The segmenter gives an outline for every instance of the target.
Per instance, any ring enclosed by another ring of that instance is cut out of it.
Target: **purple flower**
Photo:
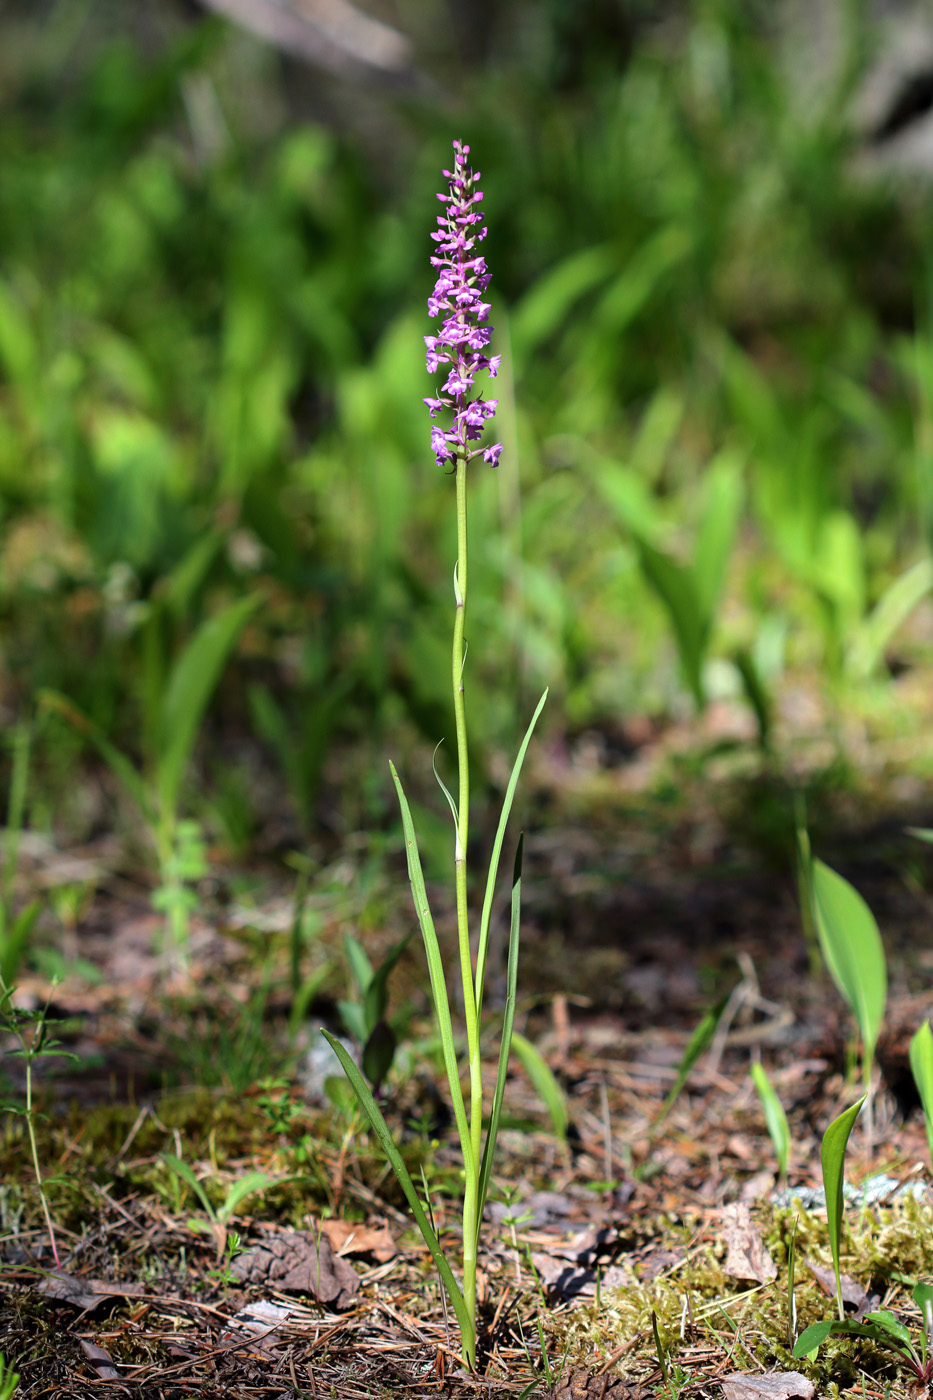
[[[429,262],[437,271],[436,285],[427,303],[430,316],[444,319],[439,335],[425,336],[427,372],[434,374],[446,367],[447,376],[439,396],[425,398],[432,419],[445,409],[453,411],[452,427],[446,431],[435,425],[431,429],[431,446],[439,466],[463,457],[467,460],[481,452],[485,461],[495,468],[502,450],[502,443],[485,448],[468,448],[467,444],[480,440],[485,422],[493,417],[499,400],[484,400],[481,394],[470,398],[476,372],[485,369],[494,378],[500,368],[501,356],[486,356],[492,329],[487,323],[491,304],[482,299],[490,280],[483,257],[475,254],[476,245],[486,237],[486,227],[476,228],[483,220],[476,207],[483,199],[482,192],[475,188],[481,176],[465,163],[470,150],[469,145],[454,141],[454,170],[442,172],[449,182],[449,192],[436,196],[446,208],[437,218],[438,230],[430,234],[437,248]]]

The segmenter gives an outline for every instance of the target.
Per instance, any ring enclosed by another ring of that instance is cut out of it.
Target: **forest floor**
[[[94,895],[70,932],[84,969],[54,987],[36,972],[20,977],[15,1004],[27,1012],[50,1002],[53,1035],[70,1056],[36,1061],[38,1153],[58,1251],[57,1264],[39,1203],[26,1130],[24,1060],[5,1055],[10,1105],[0,1140],[0,1349],[26,1397],[67,1400],[110,1394],[141,1400],[390,1396],[719,1397],[754,1400],[850,1390],[883,1400],[916,1394],[889,1355],[869,1346],[828,1348],[814,1365],[790,1360],[788,1243],[796,1232],[796,1332],[835,1308],[825,1213],[814,1203],[822,1131],[856,1096],[851,1017],[824,974],[813,971],[798,912],[793,863],[793,783],[710,716],[704,729],[582,734],[550,749],[530,772],[518,1026],[539,1048],[564,1093],[570,1128],[561,1136],[517,1062],[511,1074],[479,1272],[480,1362],[476,1376],[464,1371],[435,1273],[394,1180],[352,1106],[336,1107],[323,1092],[318,1022],[336,1026],[336,996],[329,985],[289,1036],[288,934],[294,897],[278,866],[254,878],[246,914],[231,896],[194,919],[187,968],[168,975],[147,890],[108,838],[74,851],[24,841],[24,871],[37,889],[94,872]],[[849,1212],[843,1264],[852,1316],[883,1303],[911,1322],[910,1284],[933,1270],[933,1205],[926,1138],[907,1064],[908,1039],[932,1009],[929,864],[904,827],[930,824],[914,754],[890,762],[873,749],[873,763],[826,764],[808,779],[808,816],[818,852],[858,886],[880,920],[891,970],[888,1015],[877,1058],[873,1142],[860,1124],[851,1141],[846,1178],[862,1192]],[[392,979],[392,1006],[410,1008],[383,1108],[413,1170],[423,1165],[440,1235],[456,1257],[459,1172],[425,998],[420,948],[411,943]],[[373,885],[360,847],[336,852],[312,887],[316,957],[339,957],[342,933],[363,928],[375,961],[409,926],[407,882],[393,860]],[[791,1123],[791,1159],[782,1183],[749,1067],[761,1059]],[[664,1113],[693,1031],[722,996],[729,998],[716,1035]],[[493,962],[488,1005],[497,1006],[499,967]],[[491,1039],[486,1070],[492,1085],[498,1045]],[[365,918],[355,894],[366,883]]]

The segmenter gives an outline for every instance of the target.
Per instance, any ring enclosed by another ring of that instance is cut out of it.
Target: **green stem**
[[[481,1158],[482,1110],[482,1077],[467,902],[467,873],[466,858],[469,822],[469,769],[463,672],[467,585],[467,502],[466,489],[467,455],[464,447],[457,454],[456,490],[458,554],[455,581],[456,608],[452,652],[452,678],[459,778],[459,798],[455,855],[457,923],[470,1075],[470,1129],[472,1149],[472,1166],[467,1162],[463,1212],[463,1241],[464,1300],[475,1329],[479,1165]],[[475,1331],[473,1337],[463,1339],[466,1358],[471,1366],[475,1363]]]
[[[56,1267],[60,1269],[61,1265],[55,1234],[45,1193],[39,1161],[33,1118],[31,1058],[27,1053],[26,1060],[26,1119],[34,1170],[46,1225]]]

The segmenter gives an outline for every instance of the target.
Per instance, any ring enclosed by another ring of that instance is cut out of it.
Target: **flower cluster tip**
[[[437,269],[436,284],[427,304],[430,316],[444,318],[439,334],[425,336],[427,370],[433,374],[446,366],[448,374],[438,396],[425,398],[432,419],[447,409],[453,412],[452,424],[446,430],[436,425],[431,428],[431,446],[439,466],[482,453],[484,460],[496,467],[503,444],[472,448],[468,444],[480,441],[486,421],[494,416],[499,400],[470,397],[477,371],[486,370],[494,378],[498,371],[502,356],[486,354],[493,328],[488,323],[490,304],[482,299],[490,281],[484,258],[474,250],[487,234],[477,207],[484,197],[477,187],[481,175],[466,163],[471,148],[459,140],[454,142],[454,171],[443,170],[450,188],[436,197],[446,208],[437,219],[438,229],[430,235],[437,246],[430,264]]]

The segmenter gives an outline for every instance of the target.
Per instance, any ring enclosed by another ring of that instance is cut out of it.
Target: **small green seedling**
[[[844,1197],[844,1159],[849,1138],[856,1119],[868,1096],[864,1095],[831,1123],[824,1134],[821,1147],[821,1164],[829,1234],[836,1288],[838,1314],[840,1321],[845,1321],[845,1314],[840,1275],[840,1252]]]
[[[682,1091],[690,1073],[700,1058],[712,1044],[730,997],[720,998],[704,1015],[689,1039],[679,1065],[675,1080],[664,1101],[652,1119],[648,1131],[653,1136],[670,1111]]]
[[[565,1093],[543,1056],[534,1044],[521,1034],[513,1031],[512,1045],[518,1059],[548,1111],[555,1135],[562,1140],[566,1140],[570,1119]]]
[[[392,947],[378,968],[374,969],[368,956],[357,939],[348,934],[344,941],[348,961],[360,1000],[342,1000],[338,1002],[338,1009],[347,1032],[362,1046],[362,1067],[364,1075],[376,1092],[391,1068],[397,1044],[396,1035],[386,1018],[388,999],[388,979],[411,938],[407,935]]]
[[[879,1345],[893,1349],[923,1387],[929,1387],[933,1379],[933,1285],[918,1282],[911,1294],[923,1317],[919,1346],[915,1345],[908,1328],[886,1309],[869,1312],[863,1321],[832,1319],[813,1324],[802,1333],[793,1350],[793,1357],[800,1358],[814,1352],[832,1335],[846,1335],[870,1340]]]
[[[214,1207],[202,1184],[188,1164],[174,1154],[162,1153],[161,1159],[173,1174],[193,1191],[199,1200],[208,1218],[209,1227],[198,1221],[188,1222],[191,1229],[209,1228],[214,1235],[217,1245],[217,1259],[218,1265],[225,1252],[228,1238],[226,1225],[239,1206],[248,1196],[262,1192],[274,1185],[280,1184],[281,1178],[277,1179],[258,1171],[250,1172],[231,1185],[221,1206]]]
[[[776,1153],[779,1174],[782,1179],[786,1177],[788,1169],[791,1142],[789,1126],[783,1107],[761,1062],[754,1062],[751,1068],[751,1075],[763,1107],[767,1129]]]
[[[866,1096],[870,1095],[875,1048],[884,1016],[887,988],[887,973],[884,951],[877,923],[866,902],[850,883],[816,858],[811,865],[811,888],[815,921],[821,949],[830,975],[855,1016],[862,1044],[862,1078]],[[869,1136],[871,1128],[870,1097],[866,1117]]]
[[[11,1400],[16,1392],[20,1378],[18,1373],[7,1369],[4,1356],[0,1352],[0,1400]]]

